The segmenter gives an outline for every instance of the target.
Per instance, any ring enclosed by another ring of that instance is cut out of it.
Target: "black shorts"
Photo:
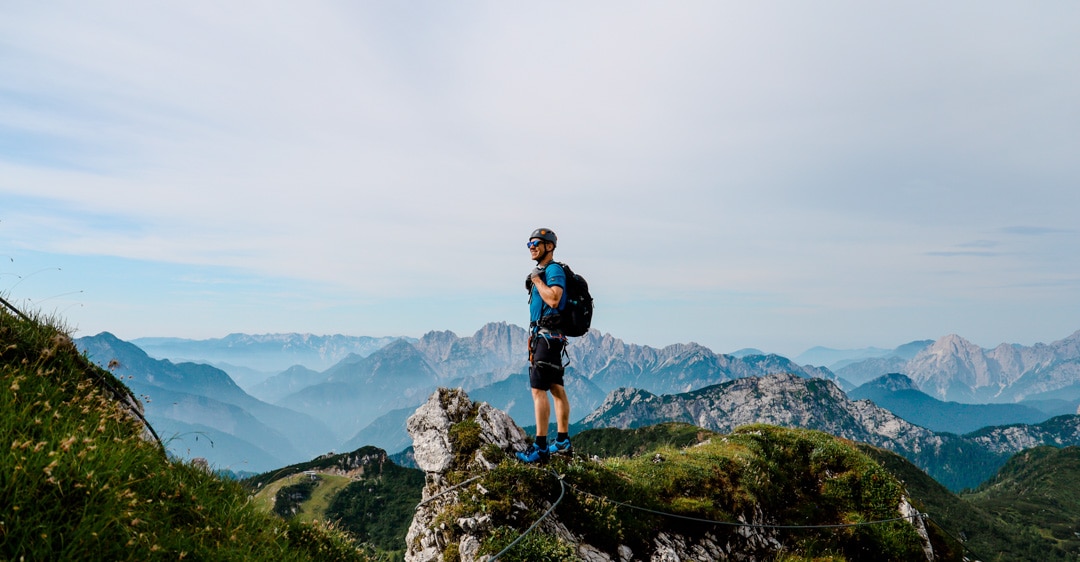
[[[532,339],[532,361],[529,368],[530,386],[535,389],[547,391],[554,385],[564,386],[564,370],[562,360],[562,354],[565,342],[561,339],[544,337],[536,334]]]

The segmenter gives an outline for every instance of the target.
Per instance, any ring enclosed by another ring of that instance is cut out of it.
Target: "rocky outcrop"
[[[526,434],[504,413],[484,403],[473,403],[463,391],[440,388],[408,419],[407,428],[414,441],[414,452],[417,465],[426,472],[426,483],[406,538],[406,562],[432,562],[444,560],[481,561],[490,559],[490,554],[481,554],[481,546],[492,534],[496,525],[491,512],[477,508],[479,498],[493,495],[484,478],[497,470],[505,471],[506,454],[526,447]],[[652,529],[652,536],[634,537],[636,550],[625,544],[600,546],[589,542],[572,530],[573,515],[553,508],[554,504],[543,498],[512,497],[508,499],[513,513],[510,518],[527,525],[537,512],[550,512],[550,516],[539,518],[533,532],[545,535],[546,539],[571,548],[576,559],[597,562],[641,560],[660,561],[697,560],[755,560],[771,558],[785,549],[781,531],[766,526],[772,518],[758,506],[731,516],[746,527],[713,527],[719,530],[685,530],[692,525]],[[921,520],[911,517],[917,531],[924,538],[927,560],[933,560],[933,553]],[[898,510],[906,515],[918,513],[904,497]],[[531,472],[514,471],[520,477],[527,477]]]
[[[414,459],[418,467],[427,473],[422,498],[406,537],[406,562],[439,561],[450,542],[446,523],[437,521],[442,513],[450,511],[459,501],[455,493],[470,479],[455,483],[447,477],[452,468],[475,472],[477,476],[495,466],[485,458],[482,445],[494,446],[503,451],[524,450],[526,435],[506,414],[485,403],[474,404],[463,391],[440,388],[407,420],[407,430],[413,439]],[[457,519],[457,525],[466,532],[456,543],[463,560],[476,560],[475,555],[468,558],[468,553],[475,553],[480,545],[479,533],[484,530],[489,518],[479,515]],[[471,457],[462,457],[464,447],[475,450]]]
[[[453,465],[457,451],[451,437],[451,428],[457,424],[472,421],[478,426],[478,438],[481,443],[494,445],[503,450],[524,449],[526,434],[503,412],[485,403],[474,404],[463,391],[440,388],[407,420],[407,429],[413,440],[415,461],[418,467],[431,475],[444,475]],[[490,468],[478,453],[477,461],[481,467]],[[473,464],[466,461],[466,466]]]

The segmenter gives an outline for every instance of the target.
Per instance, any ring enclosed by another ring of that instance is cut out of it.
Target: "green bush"
[[[559,539],[547,535],[530,533],[526,535],[516,544],[498,559],[510,562],[574,562],[579,560],[573,546]],[[490,552],[496,554],[504,550],[520,537],[520,531],[507,527],[498,527],[482,544],[482,552]]]
[[[290,519],[296,516],[301,510],[301,504],[311,498],[312,493],[318,484],[315,480],[308,480],[280,488],[275,496],[274,507],[273,511],[277,515],[286,519]]]

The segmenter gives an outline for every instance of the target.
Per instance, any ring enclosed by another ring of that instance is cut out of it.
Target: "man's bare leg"
[[[546,391],[533,388],[532,393],[536,423],[536,435],[546,437],[548,432],[548,427],[550,419],[550,406],[547,393]]]
[[[570,404],[565,389],[562,385],[552,385],[550,391],[554,401],[557,429],[559,433],[567,433],[569,428]]]

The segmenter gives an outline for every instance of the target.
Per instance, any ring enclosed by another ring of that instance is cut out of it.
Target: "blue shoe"
[[[563,440],[555,440],[548,448],[549,454],[572,455],[573,451],[572,445],[569,439]]]
[[[526,463],[545,463],[549,460],[550,454],[546,449],[542,449],[533,444],[532,443],[525,452],[517,452],[516,455],[519,460]]]

